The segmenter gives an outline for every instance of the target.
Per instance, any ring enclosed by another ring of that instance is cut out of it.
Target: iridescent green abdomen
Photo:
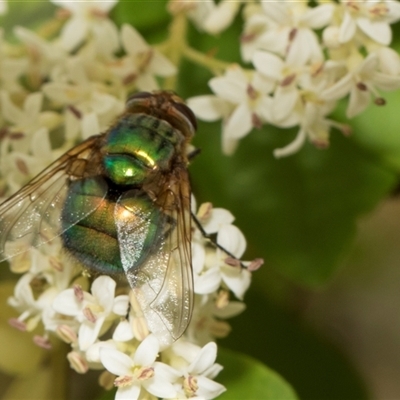
[[[68,196],[62,212],[62,230],[71,224],[71,220],[76,212],[82,213],[82,208],[86,207],[95,210],[79,222],[63,232],[61,236],[65,248],[82,263],[86,266],[102,273],[113,274],[124,272],[121,261],[118,231],[115,220],[115,212],[124,212],[125,208],[118,203],[121,196],[123,196],[125,204],[133,203],[134,207],[134,215],[129,210],[129,216],[131,220],[136,218],[140,222],[145,219],[146,226],[132,250],[135,254],[131,268],[138,268],[143,261],[147,259],[152,250],[161,239],[163,227],[163,216],[160,210],[154,206],[152,202],[144,192],[139,190],[122,191],[111,183],[104,199],[104,180],[98,177],[84,179],[75,181],[70,184]]]
[[[103,166],[108,177],[117,185],[141,185],[148,176],[156,171],[168,170],[171,165],[171,161],[176,154],[177,148],[183,140],[182,134],[165,121],[146,114],[127,114],[114,125],[107,134],[105,138],[105,142],[101,149],[103,156]]]

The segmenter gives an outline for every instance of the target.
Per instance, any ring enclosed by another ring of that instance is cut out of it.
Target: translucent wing
[[[151,331],[157,335],[162,345],[167,345],[179,338],[185,331],[190,321],[193,305],[193,282],[191,262],[191,231],[190,194],[187,171],[180,169],[171,173],[163,182],[157,182],[158,194],[152,208],[144,207],[140,201],[133,201],[134,193],[127,193],[119,200],[115,211],[116,223],[122,263],[128,280],[136,296]]]
[[[69,225],[61,227],[61,215],[63,206],[68,194],[68,185],[71,180],[77,179],[98,174],[99,142],[103,136],[99,135],[90,138],[67,152],[12,196],[0,205],[0,261],[14,256],[26,250],[31,246],[37,247],[49,241],[82,219],[96,208],[91,204],[83,202],[79,212],[75,213],[70,220]],[[107,191],[107,186],[104,181],[104,197]]]

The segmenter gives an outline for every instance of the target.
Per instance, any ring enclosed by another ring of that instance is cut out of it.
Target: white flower
[[[206,17],[202,22],[202,28],[207,32],[214,35],[219,33],[226,29],[230,25],[232,24],[234,18],[239,10],[242,1],[238,0],[233,2],[229,0],[222,0],[216,5],[212,8]]]
[[[217,296],[213,293],[209,295],[196,296],[196,303],[193,314],[191,323],[188,328],[188,329],[184,336],[193,343],[204,344],[214,340],[217,338],[224,338],[230,333],[231,329],[229,323],[223,320],[234,317],[244,311],[246,307],[244,303],[239,301],[229,301],[229,293],[225,290],[220,290]]]
[[[235,65],[229,68],[224,76],[213,78],[209,81],[209,85],[216,96],[209,95],[190,98],[187,102],[189,106],[199,118],[208,121],[212,121],[223,118],[223,129],[222,133],[223,149],[225,153],[230,154],[235,150],[238,140],[242,138],[250,132],[253,127],[261,127],[262,123],[267,122],[270,118],[269,113],[271,102],[271,98],[267,95],[273,89],[273,83],[261,77],[259,74],[255,73],[249,78],[239,66]]]
[[[15,105],[11,100],[9,93],[5,91],[1,91],[1,96],[2,112],[5,119],[12,124],[11,131],[21,133],[25,139],[12,142],[14,150],[15,150],[27,153],[30,143],[31,135],[42,127],[41,114],[43,99],[43,94],[39,92],[30,94],[26,98],[21,108]]]
[[[92,33],[99,51],[106,55],[110,55],[118,49],[119,45],[117,28],[113,22],[106,17],[111,9],[116,4],[117,0],[99,1],[95,0],[79,1],[63,0],[50,0],[55,4],[69,11],[71,15],[70,19],[63,28],[61,35],[61,43],[64,48],[69,51],[74,49]]]
[[[295,153],[302,147],[308,137],[315,146],[321,148],[326,148],[329,144],[329,134],[332,127],[334,127],[341,131],[345,134],[349,134],[350,128],[337,122],[327,118],[325,116],[327,109],[312,100],[304,104],[300,118],[300,128],[294,140],[284,147],[282,148],[275,149],[273,153],[276,158],[286,157]]]
[[[344,9],[344,14],[339,33],[339,41],[344,44],[354,38],[358,28],[366,35],[377,42],[384,45],[389,45],[392,39],[392,33],[389,25],[400,19],[400,5],[397,1],[377,0],[363,0],[359,1],[349,0],[340,0]]]
[[[217,234],[217,243],[232,255],[229,255],[219,248],[210,250],[206,252],[202,235],[198,232],[194,238],[193,245],[193,262],[194,282],[195,292],[199,294],[209,294],[215,292],[220,287],[222,282],[241,300],[245,292],[250,284],[251,276],[250,272],[243,268],[238,261],[244,252],[246,247],[246,241],[241,231],[232,224],[234,218],[228,210],[217,208],[212,208],[211,204],[205,210],[206,203],[200,207],[198,214],[198,218],[207,234]],[[237,258],[232,260],[232,256]]]
[[[113,384],[118,387],[115,400],[125,399],[134,400],[138,399],[142,387],[148,392],[153,395],[160,398],[175,398],[176,392],[172,384],[167,380],[162,363],[155,362],[159,351],[159,343],[157,339],[154,335],[148,335],[140,344],[134,353],[132,357],[115,349],[103,347],[100,348],[100,360],[106,369],[117,376]]]
[[[334,9],[334,4],[323,4],[312,8],[307,6],[307,2],[301,2],[282,1],[278,2],[260,2],[266,19],[255,13],[251,16],[245,31],[242,37],[242,44],[248,47],[242,50],[242,54],[247,62],[252,56],[252,51],[261,48],[285,56],[286,60],[290,63],[295,59],[301,59],[303,64],[309,61],[322,60],[322,50],[319,44],[317,36],[313,30],[322,28],[330,22]],[[255,41],[251,47],[248,46],[254,39]],[[253,40],[249,40],[253,31]]]
[[[388,91],[400,88],[400,74],[394,75],[379,71],[378,66],[386,59],[391,61],[392,57],[384,57],[379,58],[377,53],[372,53],[362,60],[361,56],[357,53],[353,53],[353,57],[350,57],[347,62],[349,72],[334,84],[321,93],[321,97],[332,100],[339,99],[350,93],[349,104],[346,113],[349,119],[360,113],[368,106],[371,96],[375,97],[375,103],[379,105],[384,104],[384,100],[380,96],[376,88]],[[384,70],[393,70],[388,66],[387,68],[380,66]],[[394,72],[398,72],[398,66]]]
[[[55,102],[67,106],[72,112],[69,111],[65,119],[69,129],[66,136],[70,139],[74,139],[78,132],[82,131],[82,138],[85,139],[100,132],[108,127],[111,121],[121,113],[123,108],[123,103],[113,96],[103,91],[101,86],[98,82],[94,82],[89,79],[84,67],[84,60],[78,57],[72,59],[64,66],[60,66],[54,81],[47,84],[43,85],[42,90],[46,96]],[[71,127],[72,122],[70,118],[74,120],[77,126]]]
[[[135,83],[137,89],[146,91],[158,89],[159,86],[154,76],[164,77],[176,74],[176,67],[163,55],[158,51],[154,49],[146,43],[142,36],[130,25],[124,24],[121,29],[121,39],[123,47],[127,55],[110,66],[115,75],[119,77],[125,85]]]
[[[21,277],[16,286],[13,297],[9,298],[8,303],[15,308],[21,313],[17,320],[14,320],[14,324],[19,323],[20,329],[25,329],[29,331],[33,330],[46,313],[48,308],[52,308],[53,302],[57,295],[68,286],[71,276],[72,270],[68,268],[60,271],[54,270],[39,274],[35,274],[31,272],[26,273]],[[36,294],[33,291],[33,286],[35,289]]]
[[[87,350],[96,340],[101,333],[103,326],[106,322],[115,318],[115,314],[123,316],[126,315],[128,300],[127,296],[122,295],[115,298],[115,288],[116,284],[114,280],[107,276],[100,276],[92,283],[91,290],[91,294],[85,292],[78,286],[64,291],[58,295],[53,304],[53,308],[59,313],[75,317],[80,323],[79,334],[79,348],[83,351]]]
[[[24,58],[12,58],[8,56],[5,50],[6,47],[3,39],[4,35],[3,29],[0,29],[0,78],[1,88],[11,93],[21,90],[21,86],[18,80],[22,75],[25,71],[28,64],[27,60]]]
[[[206,400],[213,399],[221,394],[226,390],[224,386],[212,380],[222,369],[221,365],[215,363],[217,352],[217,347],[215,343],[211,342],[207,344],[201,349],[185,342],[180,342],[175,345],[172,350],[176,352],[181,357],[185,359],[190,363],[186,366],[182,365],[175,367],[183,374],[183,382],[175,384],[178,392],[178,399],[201,398]]]
[[[31,31],[23,27],[17,26],[14,30],[15,35],[25,44],[28,53],[29,61],[27,74],[29,78],[29,83],[34,87],[39,87],[47,77],[51,74],[52,70],[57,64],[61,64],[66,61],[67,56],[67,52],[55,42],[51,42],[42,38],[33,31]]]
[[[7,1],[5,0],[1,0],[0,3],[0,14],[3,15],[7,13],[8,9]]]
[[[292,59],[291,62],[282,60],[280,57],[268,52],[259,50],[255,52],[252,60],[255,67],[261,74],[277,84],[274,94],[271,106],[271,121],[277,124],[288,117],[292,113],[300,95],[297,85],[300,75],[306,73],[306,67],[301,63],[305,61],[301,59]]]

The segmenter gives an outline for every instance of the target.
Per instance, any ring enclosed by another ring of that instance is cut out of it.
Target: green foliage
[[[220,341],[221,346],[232,348],[260,360],[282,376],[292,385],[300,399],[337,400],[365,400],[369,398],[361,378],[338,348],[330,343],[301,320],[272,301],[260,290],[251,288],[246,297],[247,310],[242,314],[231,320],[232,331],[228,337]],[[233,392],[230,381],[223,381],[223,372],[216,379],[227,385],[228,392]],[[235,368],[231,363],[224,363],[224,359],[219,359],[226,369]],[[265,399],[261,397],[236,397],[246,399]]]
[[[225,349],[220,348],[219,351],[218,361],[224,366],[224,370],[220,373],[218,381],[225,385],[229,389],[218,398],[224,400],[247,399],[280,400],[295,400],[298,398],[293,390],[287,382],[278,374],[255,359],[240,353]]]

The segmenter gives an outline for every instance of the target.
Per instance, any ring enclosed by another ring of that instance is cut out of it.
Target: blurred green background
[[[400,212],[395,190],[399,182],[400,158],[400,142],[399,93],[381,93],[388,103],[385,107],[370,106],[366,112],[349,122],[354,133],[348,138],[336,131],[332,131],[330,148],[321,151],[308,144],[297,154],[277,161],[272,155],[273,149],[284,146],[294,138],[296,130],[281,130],[271,127],[255,130],[241,141],[237,152],[230,158],[221,154],[220,123],[200,123],[194,145],[202,150],[190,167],[193,191],[199,203],[210,200],[215,206],[229,209],[236,217],[236,224],[245,234],[248,244],[245,260],[263,256],[266,263],[254,276],[254,281],[245,298],[247,310],[232,321],[232,333],[219,343],[229,351],[222,351],[220,361],[227,366],[220,379],[228,388],[237,380],[238,372],[255,368],[252,376],[262,382],[275,378],[271,370],[258,370],[258,364],[245,357],[252,356],[282,376],[302,399],[337,399],[400,398],[400,339],[399,295],[400,277],[398,270],[400,230]],[[118,25],[126,21],[136,27],[151,44],[160,43],[166,36],[170,18],[165,9],[166,1],[147,2],[121,0],[111,14]],[[225,61],[239,62],[239,40],[242,24],[239,15],[232,26],[217,37],[211,37],[190,28],[189,41],[194,47]],[[9,14],[1,20],[8,34],[16,23],[26,26],[37,26],[54,12],[54,7],[46,2],[11,3]],[[203,69],[184,60],[179,76],[177,91],[184,98],[209,93],[207,81],[213,76]],[[288,386],[277,378],[284,390],[267,398],[289,398],[293,395]],[[227,399],[245,398],[237,388],[222,396]],[[400,49],[399,28],[394,25],[394,48]],[[345,123],[343,102],[333,117]],[[242,352],[235,359],[233,351]]]

